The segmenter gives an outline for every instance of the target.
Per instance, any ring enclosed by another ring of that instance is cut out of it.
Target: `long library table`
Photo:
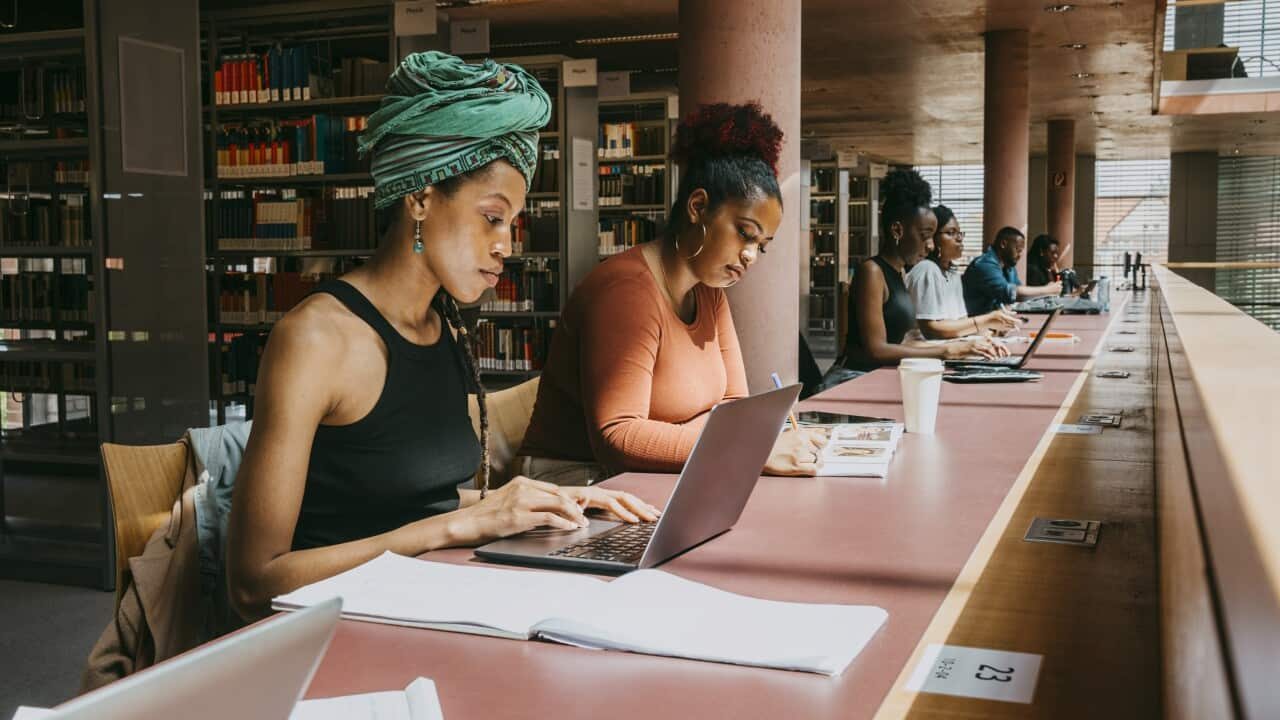
[[[1054,329],[1078,335],[1079,344],[1046,342],[1029,367],[1044,373],[1042,382],[986,385],[944,384],[936,435],[905,435],[886,479],[762,477],[735,529],[666,563],[661,569],[732,592],[781,601],[878,605],[889,611],[886,625],[840,678],[343,621],[307,694],[316,697],[401,688],[418,675],[435,679],[447,718],[731,717],[735,718],[1002,717],[1088,716],[1138,718],[1159,714],[1159,639],[1153,515],[1150,352],[1151,314],[1146,302],[1121,297],[1108,315],[1061,317]],[[909,692],[902,685],[926,645],[930,642],[1044,654],[1034,699],[1030,705]],[[807,400],[800,408],[902,418],[898,372],[885,368]],[[1104,520],[1099,544],[1093,549],[1021,541],[1022,534],[1036,515]],[[1123,426],[1100,435],[1055,435],[1050,428],[1090,408],[1124,412]],[[658,504],[668,498],[675,476],[626,473],[607,482]],[[430,552],[424,559],[458,563],[477,562],[469,550]],[[1097,378],[1102,368],[1130,370],[1128,381]],[[1120,343],[1135,347],[1130,354],[1109,351]]]

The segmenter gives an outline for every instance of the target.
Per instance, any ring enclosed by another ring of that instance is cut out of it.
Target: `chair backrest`
[[[530,422],[539,386],[539,378],[535,377],[518,385],[495,392],[487,393],[486,398],[490,434],[489,441],[491,472],[491,485],[498,486],[509,480],[514,474],[513,462],[516,454],[522,444]],[[478,405],[474,395],[469,400],[469,411],[475,433],[479,436],[479,424]]]
[[[111,499],[115,530],[116,560],[116,599],[118,604],[123,593],[123,574],[129,559],[142,554],[146,543],[155,530],[167,520],[182,488],[188,459],[188,446],[181,442],[166,445],[134,446],[103,443],[101,449]]]

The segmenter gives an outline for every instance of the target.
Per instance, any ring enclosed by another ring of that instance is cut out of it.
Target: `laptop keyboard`
[[[638,563],[658,523],[644,523],[624,524],[613,530],[553,551],[548,555],[630,564]]]

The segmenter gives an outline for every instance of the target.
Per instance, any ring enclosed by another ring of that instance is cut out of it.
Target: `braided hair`
[[[464,365],[470,374],[477,398],[480,432],[481,456],[481,466],[478,475],[478,486],[483,500],[489,490],[490,474],[489,429],[485,388],[481,381],[478,363],[475,358],[474,336],[461,314],[456,300],[441,289],[436,298],[436,305],[451,327],[457,332],[459,339],[456,345],[460,346]]]

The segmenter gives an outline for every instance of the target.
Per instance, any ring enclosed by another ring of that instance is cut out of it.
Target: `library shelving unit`
[[[21,27],[0,36],[0,157],[5,181],[0,200],[0,272],[3,288],[0,306],[0,411],[4,418],[0,442],[0,572],[3,576],[109,586],[112,564],[107,537],[109,513],[97,451],[97,411],[108,397],[102,372],[105,313],[95,283],[101,276],[101,138],[90,130],[99,124],[100,97],[89,89],[95,85],[96,46],[84,31],[89,6],[63,19],[65,26],[28,31]],[[62,505],[64,512],[51,513],[48,504]]]
[[[808,292],[809,303],[808,334],[810,338],[834,336],[836,328],[836,307],[839,296],[839,282],[838,263],[841,247],[840,238],[845,233],[841,209],[842,188],[847,194],[847,173],[837,169],[835,162],[813,161],[810,165],[810,181],[808,186],[810,258]]]
[[[600,189],[598,199],[599,217],[598,256],[603,259],[657,237],[662,231],[676,188],[676,169],[669,156],[674,121],[668,116],[672,98],[666,93],[637,93],[631,95],[600,100],[597,159]]]
[[[395,55],[390,4],[355,1],[347,3],[302,3],[210,12],[202,15],[205,178],[205,242],[208,300],[210,421],[252,417],[258,361],[273,323],[320,281],[341,274],[371,256],[376,245],[372,205],[372,182],[367,163],[356,158],[355,139],[366,117],[378,107]]]
[[[584,198],[575,197],[574,162],[579,163],[578,173],[595,171],[596,88],[567,86],[562,81],[565,55],[498,58],[500,62],[521,65],[537,79],[552,99],[552,118],[539,136],[540,162],[516,230],[517,250],[506,262],[507,270],[498,288],[468,313],[477,315],[481,354],[481,375],[486,387],[496,389],[516,384],[539,374],[559,318],[571,290],[595,262],[596,217],[594,195]],[[585,151],[586,157],[575,157],[576,151]]]
[[[203,383],[190,380],[205,375],[198,337],[178,331],[189,311],[199,316],[199,255],[194,243],[198,214],[199,157],[180,152],[197,147],[180,128],[195,123],[197,108],[176,101],[159,108],[138,104],[138,92],[180,93],[194,85],[195,71],[176,62],[138,88],[137,70],[159,55],[192,57],[197,51],[193,38],[182,39],[178,18],[188,11],[145,2],[141,13],[117,13],[111,1],[52,4],[0,32],[0,331],[0,576],[113,588],[115,575],[112,517],[98,444],[105,441],[138,442],[143,438],[176,440],[192,417],[191,408],[205,406]],[[139,145],[136,127],[164,128]],[[171,269],[162,282],[156,282],[159,267]],[[179,149],[157,158],[154,148]],[[169,170],[176,157],[182,167]]]

